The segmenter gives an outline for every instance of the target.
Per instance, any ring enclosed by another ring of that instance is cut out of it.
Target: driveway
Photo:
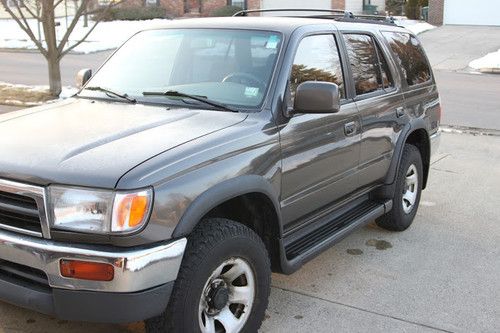
[[[469,26],[447,25],[420,34],[419,38],[422,42],[434,70],[458,71],[467,69],[469,62],[473,60],[481,57],[489,53],[500,49],[500,27],[486,26]]]
[[[274,274],[269,308],[261,331],[266,333],[287,332],[500,332],[500,236],[500,222],[498,203],[500,199],[500,136],[480,136],[444,133],[441,152],[434,161],[427,190],[423,193],[421,206],[411,228],[401,233],[385,231],[372,224],[358,231],[304,266],[301,270],[290,276]],[[0,333],[40,333],[45,332],[58,333],[143,332],[143,325],[139,323],[125,326],[100,325],[60,321],[0,302]]]

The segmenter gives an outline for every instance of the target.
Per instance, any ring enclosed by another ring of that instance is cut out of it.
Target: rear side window
[[[306,37],[300,42],[295,56],[290,79],[290,88],[293,99],[297,86],[301,83],[307,81],[323,81],[337,84],[339,87],[340,98],[345,98],[345,91],[343,74],[337,44],[333,35],[316,35]]]
[[[362,34],[343,34],[346,45],[353,75],[357,95],[361,95],[392,87],[394,86],[387,62],[383,54],[371,36]]]
[[[383,32],[384,37],[385,37],[394,53],[409,86],[411,86],[428,81],[431,77],[430,68],[428,64],[423,50],[418,40],[413,36],[407,33],[393,32]]]

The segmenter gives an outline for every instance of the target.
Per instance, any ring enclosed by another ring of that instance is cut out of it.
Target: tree
[[[61,79],[60,62],[63,57],[76,47],[86,40],[101,20],[102,15],[94,15],[95,20],[93,24],[82,38],[70,44],[70,37],[82,16],[96,14],[106,12],[112,7],[117,5],[123,1],[110,1],[105,5],[92,8],[93,0],[79,0],[75,1],[75,13],[65,32],[59,41],[56,35],[56,20],[55,12],[57,7],[64,4],[64,0],[26,0],[22,1],[18,0],[10,1],[15,4],[12,8],[7,5],[8,0],[0,0],[7,13],[14,19],[19,26],[28,36],[47,61],[49,76],[49,88],[52,95],[57,96],[61,93]],[[29,19],[35,19],[42,27],[44,40],[39,40],[35,35],[32,28],[29,24]]]
[[[405,1],[406,0],[386,0],[386,12],[387,12],[391,15],[400,15],[402,14]]]

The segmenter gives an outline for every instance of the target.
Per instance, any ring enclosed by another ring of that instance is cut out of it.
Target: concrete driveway
[[[433,163],[428,189],[424,191],[420,208],[413,226],[407,231],[400,233],[387,232],[372,224],[360,230],[307,264],[292,276],[273,275],[273,286],[268,311],[261,332],[500,332],[500,218],[499,214],[500,190],[500,136],[478,136],[463,134],[444,134],[441,151]],[[144,332],[142,323],[125,326],[98,325],[60,321],[8,305],[0,303],[0,333],[29,332],[36,333],[49,332],[53,333]]]
[[[423,33],[419,35],[419,39],[422,41],[434,70],[440,70],[455,71],[466,70],[470,61],[481,57],[489,53],[500,49],[500,27],[486,26],[469,26],[447,25]]]

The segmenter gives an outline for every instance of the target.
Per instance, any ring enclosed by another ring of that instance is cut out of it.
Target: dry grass
[[[14,85],[0,82],[0,104],[18,106],[33,106],[42,104],[46,102],[54,99],[47,88],[38,86],[36,87],[20,85]]]

